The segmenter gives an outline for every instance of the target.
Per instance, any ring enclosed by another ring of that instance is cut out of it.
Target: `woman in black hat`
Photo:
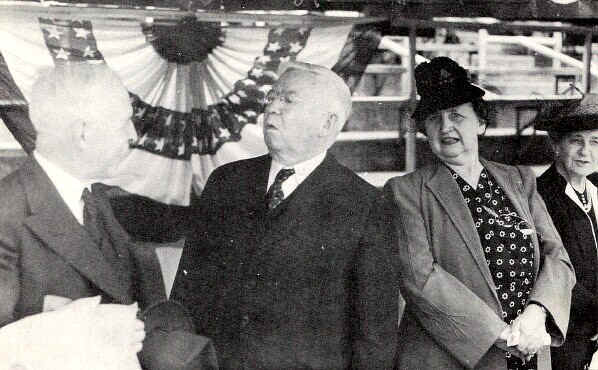
[[[597,346],[594,338],[598,333],[598,269],[597,242],[598,234],[597,221],[598,203],[597,188],[588,180],[587,176],[598,170],[598,96],[588,93],[582,100],[572,101],[563,108],[559,109],[559,114],[538,121],[535,125],[537,129],[549,131],[555,154],[554,164],[538,179],[538,190],[544,199],[576,272],[577,282],[573,290],[569,327],[566,340],[562,347],[552,349],[552,363],[554,369],[573,370],[585,369],[590,363]]]
[[[419,130],[426,132],[432,151],[439,160],[408,175],[389,180],[385,187],[385,193],[395,201],[394,221],[399,238],[399,253],[401,264],[401,289],[407,305],[399,330],[402,339],[398,345],[396,367],[400,369],[550,369],[548,345],[562,344],[568,321],[570,296],[575,277],[566,252],[536,189],[535,177],[530,170],[495,163],[481,158],[478,153],[478,135],[483,134],[487,124],[485,102],[481,99],[485,92],[470,83],[465,70],[449,58],[439,57],[418,66],[415,71],[417,87],[421,99],[413,115]]]

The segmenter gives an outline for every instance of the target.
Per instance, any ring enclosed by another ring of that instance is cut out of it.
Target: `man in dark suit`
[[[399,315],[399,297],[396,244],[390,227],[387,204],[376,189],[342,166],[327,152],[350,114],[351,102],[349,89],[338,76],[324,67],[299,63],[290,63],[268,95],[263,128],[269,155],[224,165],[214,171],[194,208],[195,227],[186,243],[170,299],[181,301],[192,313],[198,332],[214,339],[221,366],[227,369],[345,369],[349,368],[388,369],[392,367]]]
[[[154,303],[166,299],[158,261],[153,250],[148,251],[129,242],[129,237],[115,219],[109,204],[101,189],[91,183],[111,178],[118,172],[118,164],[124,160],[129,151],[129,140],[136,136],[130,119],[132,112],[127,90],[117,76],[105,64],[73,63],[61,64],[41,74],[34,85],[30,99],[30,116],[37,132],[36,149],[23,166],[0,181],[0,304],[0,327],[25,317],[45,311],[50,311],[86,297],[100,296],[103,304],[127,305],[137,302],[142,309]],[[138,340],[137,350],[141,349],[142,335]],[[144,315],[154,317],[155,313],[148,311]],[[151,352],[151,358],[164,358]],[[96,368],[97,364],[90,363],[88,368]],[[152,342],[165,339],[151,337]],[[146,367],[152,369],[150,360]],[[171,368],[182,369],[183,365]]]

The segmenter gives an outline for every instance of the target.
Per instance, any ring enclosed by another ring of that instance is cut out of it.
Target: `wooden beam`
[[[585,37],[584,46],[585,49],[583,55],[583,67],[582,82],[582,86],[584,93],[589,93],[591,89],[592,71],[592,34],[588,33]]]
[[[583,20],[590,20],[595,19],[598,12],[598,2],[590,0],[581,0],[568,4],[558,4],[552,0],[422,0],[409,0],[395,3],[392,9],[394,14],[399,17],[429,19],[433,17],[489,17],[506,20]]]
[[[405,170],[408,172],[413,172],[416,168],[416,154],[417,146],[415,125],[412,119],[407,120],[408,127],[404,135],[405,141]],[[409,27],[409,61],[408,65],[409,71],[409,100],[411,103],[415,103],[417,98],[416,83],[415,77],[416,57],[417,50],[416,47],[416,27]]]
[[[175,23],[183,17],[194,16],[200,21],[217,23],[224,22],[231,24],[249,24],[261,22],[267,25],[306,26],[317,27],[336,26],[348,24],[359,24],[386,21],[389,17],[343,17],[318,15],[282,14],[278,12],[255,12],[249,13],[227,12],[206,12],[200,11],[192,12],[175,9],[148,7],[138,7],[126,8],[112,5],[108,6],[98,6],[86,4],[58,5],[49,6],[45,4],[25,1],[0,1],[0,11],[5,13],[34,13],[49,17],[59,17],[83,19],[99,19],[127,21],[133,20],[142,22],[149,18],[153,18],[156,22],[165,23]]]
[[[493,75],[502,74],[514,74],[512,73],[531,75],[552,75],[561,74],[580,75],[583,71],[577,68],[567,67],[553,68],[555,67],[491,67],[481,68],[478,66],[467,66],[463,65],[462,67],[472,73],[480,73]],[[408,68],[400,65],[392,64],[374,64],[376,63],[367,65],[364,73],[375,74],[399,74],[408,72]]]
[[[434,20],[396,17],[392,21],[393,26],[400,27],[433,28],[463,29],[470,30],[486,29],[493,32],[522,31],[563,32],[577,34],[585,34],[589,32],[593,34],[598,34],[598,27],[586,27],[573,25],[569,23],[553,22],[533,22],[529,21],[525,22],[505,22],[497,20],[492,20],[488,22],[484,22],[476,21],[473,17],[471,21],[466,21],[460,17],[457,21],[443,20]]]

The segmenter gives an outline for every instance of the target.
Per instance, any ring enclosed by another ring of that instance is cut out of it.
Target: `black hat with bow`
[[[440,110],[451,108],[474,100],[483,96],[486,92],[470,82],[466,70],[453,60],[447,57],[436,57],[427,62],[422,63],[417,66],[415,70],[415,76],[417,91],[421,98],[412,116],[416,121],[422,121],[429,115]]]

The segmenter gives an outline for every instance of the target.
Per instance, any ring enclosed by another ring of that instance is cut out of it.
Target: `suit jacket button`
[[[241,328],[245,328],[248,324],[250,320],[248,315],[246,314],[242,316],[241,323]]]

